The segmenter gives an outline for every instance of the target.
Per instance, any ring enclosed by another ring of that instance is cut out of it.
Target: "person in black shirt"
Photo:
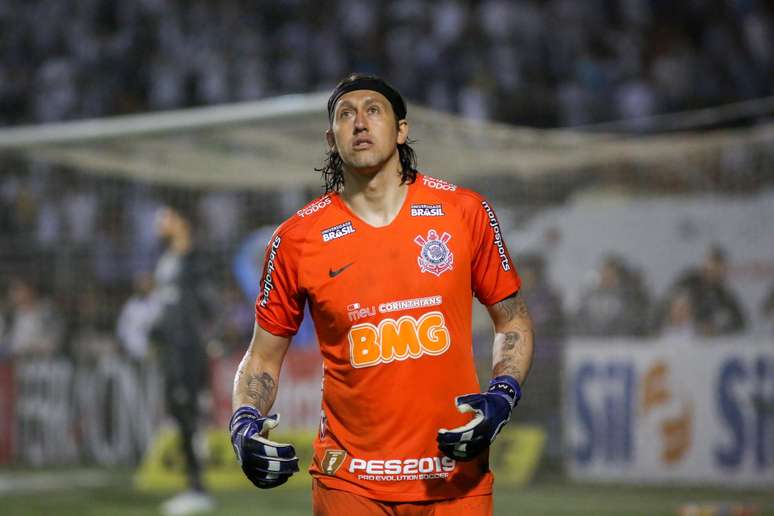
[[[697,333],[703,336],[711,336],[726,335],[741,332],[745,327],[745,319],[739,301],[726,282],[728,263],[726,252],[722,247],[715,245],[710,247],[703,263],[699,268],[687,272],[677,280],[670,290],[669,301],[677,293],[687,293],[693,308],[694,325]]]
[[[214,506],[213,499],[206,493],[202,480],[202,466],[195,449],[194,441],[199,415],[199,395],[207,384],[207,360],[203,336],[203,328],[209,312],[205,268],[201,254],[196,250],[193,233],[194,214],[185,206],[169,203],[160,209],[157,218],[157,233],[164,240],[165,249],[157,264],[154,276],[154,289],[150,297],[157,314],[151,332],[151,339],[156,347],[163,376],[167,411],[177,424],[180,432],[189,490],[165,502],[161,510],[166,514],[192,514],[209,510]]]

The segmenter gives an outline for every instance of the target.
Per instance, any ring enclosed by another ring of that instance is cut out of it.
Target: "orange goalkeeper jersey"
[[[504,243],[500,228],[491,206],[478,193],[420,174],[410,186],[401,210],[391,224],[376,229],[356,216],[337,194],[327,194],[313,201],[281,225],[268,243],[256,312],[258,325],[278,336],[294,336],[302,319],[305,302],[309,303],[324,365],[321,422],[310,473],[328,487],[384,501],[418,501],[491,494],[492,477],[485,454],[470,462],[457,462],[439,453],[436,441],[437,429],[458,427],[472,418],[457,411],[454,401],[456,396],[480,391],[473,358],[471,327],[473,294],[485,305],[493,304],[518,291],[520,281]]]

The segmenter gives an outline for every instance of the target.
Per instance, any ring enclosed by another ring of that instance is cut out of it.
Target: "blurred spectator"
[[[207,294],[207,278],[202,256],[196,246],[194,229],[197,225],[195,213],[190,205],[171,199],[157,212],[157,231],[165,246],[164,253],[159,260],[155,271],[152,301],[160,308],[152,326],[151,337],[156,346],[163,376],[167,412],[173,419],[180,433],[182,451],[184,455],[188,490],[166,501],[162,506],[162,514],[184,514],[211,510],[214,506],[214,499],[206,493],[203,481],[202,463],[193,444],[200,418],[200,394],[208,387],[207,357],[205,352],[204,331],[211,307]]]
[[[764,319],[766,325],[766,329],[769,335],[774,338],[774,284],[770,288],[761,305],[761,313]]]
[[[149,338],[151,329],[158,315],[158,307],[152,301],[150,295],[153,289],[153,279],[150,273],[139,273],[133,283],[133,292],[122,308],[117,321],[116,333],[124,350],[129,357],[138,362],[144,361],[149,350]]]
[[[8,292],[11,309],[5,341],[11,356],[16,358],[33,357],[47,357],[55,354],[60,351],[62,342],[63,330],[61,318],[50,301],[42,296],[38,287],[32,279],[20,277],[12,277],[9,283]]]
[[[219,353],[226,354],[237,352],[241,355],[244,351],[244,343],[249,341],[253,331],[255,319],[254,304],[247,301],[234,281],[228,281],[221,289],[219,295],[219,307],[212,332],[214,337],[220,346]]]
[[[561,354],[561,345],[565,335],[566,329],[561,297],[555,288],[548,283],[545,267],[545,259],[539,254],[525,254],[515,260],[519,267],[519,273],[522,280],[521,292],[530,308],[530,314],[536,334],[541,335],[541,346],[535,350],[535,361],[546,359],[556,365]]]
[[[242,232],[241,222],[245,219],[242,208],[242,198],[235,193],[219,191],[211,191],[206,193],[200,198],[198,206],[198,214],[202,222],[201,230],[203,234],[202,238],[205,244],[218,248],[222,248],[235,241]]]
[[[709,248],[702,265],[697,269],[688,271],[681,276],[670,289],[667,297],[666,306],[671,309],[674,297],[685,292],[690,299],[696,331],[703,336],[713,336],[730,334],[744,331],[745,321],[740,304],[726,281],[728,262],[725,250],[719,246],[715,245]]]
[[[662,334],[665,338],[689,338],[697,335],[697,330],[695,324],[695,310],[691,296],[689,291],[685,289],[678,289],[672,293],[667,302],[666,313],[664,318],[660,325]]]
[[[520,401],[520,416],[525,421],[541,425],[547,433],[547,457],[552,462],[558,461],[561,455],[561,426],[559,417],[562,357],[566,326],[561,297],[554,287],[548,283],[544,258],[538,254],[529,254],[518,257],[515,261],[518,265],[522,284],[520,292],[529,308],[534,330],[539,339],[539,345],[535,347],[533,361],[528,381],[529,388],[535,395]]]
[[[69,350],[72,357],[78,362],[88,364],[96,364],[103,356],[113,356],[118,352],[119,344],[113,333],[114,315],[117,308],[116,300],[107,301],[105,292],[94,285],[81,285],[74,297],[74,305],[72,313],[72,321],[74,325],[72,329],[72,345]]]
[[[124,289],[131,283],[131,268],[130,257],[131,250],[124,226],[125,213],[122,205],[113,203],[108,199],[104,199],[100,209],[101,215],[94,239],[93,260],[93,271],[99,283],[113,294],[117,291]]]
[[[603,261],[594,282],[581,296],[582,303],[573,319],[572,330],[574,334],[585,336],[640,336],[648,333],[649,323],[649,299],[638,273],[630,269],[621,258],[609,254]]]
[[[6,302],[5,296],[0,297],[0,361],[6,359],[10,353],[9,345],[7,343],[7,335],[6,337],[8,323],[7,319],[8,317],[5,300]]]

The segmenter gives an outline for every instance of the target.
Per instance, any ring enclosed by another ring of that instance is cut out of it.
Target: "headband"
[[[336,102],[345,94],[353,91],[364,90],[374,91],[382,94],[390,103],[398,121],[406,118],[407,110],[404,101],[400,94],[391,86],[383,80],[377,77],[360,77],[350,81],[346,82],[337,86],[332,93],[328,101],[328,112],[329,122],[332,122]]]

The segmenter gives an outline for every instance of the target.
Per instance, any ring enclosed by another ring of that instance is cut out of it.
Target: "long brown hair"
[[[344,182],[343,169],[343,162],[338,152],[334,150],[328,152],[321,168],[315,168],[315,171],[320,172],[323,181],[325,193],[337,192],[341,190]],[[415,152],[408,141],[402,144],[397,145],[401,167],[401,183],[412,183],[416,180],[417,170],[417,162]]]

